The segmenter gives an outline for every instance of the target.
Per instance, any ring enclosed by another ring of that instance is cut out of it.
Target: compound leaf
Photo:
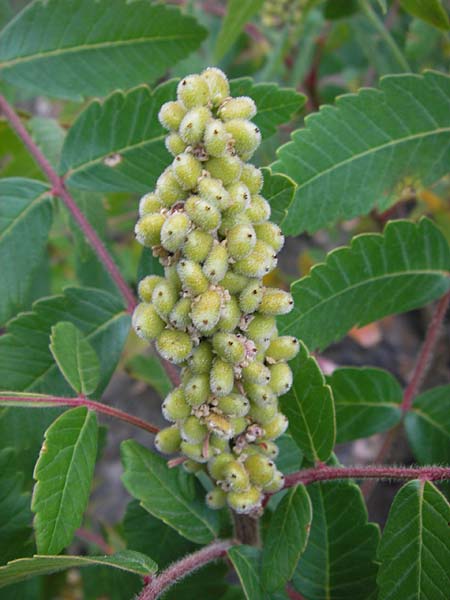
[[[30,558],[25,558],[12,561],[5,566],[0,568],[0,587],[10,585],[40,575],[50,574],[72,568],[77,568],[97,566],[107,566],[142,576],[150,575],[157,571],[157,565],[152,559],[145,555],[131,550],[124,550],[108,556],[72,556],[68,555],[58,556],[46,556],[36,555]]]
[[[388,372],[381,369],[364,367],[360,368],[349,367],[337,369],[326,379],[332,390],[335,403],[337,430],[336,442],[341,443],[359,438],[368,437],[375,433],[384,431],[392,427],[399,422],[402,412],[400,406],[402,399],[402,388],[396,379]]]
[[[344,336],[352,327],[365,325],[388,315],[404,312],[422,306],[443,295],[450,287],[450,251],[447,241],[430,220],[424,218],[417,224],[406,221],[395,221],[388,223],[383,234],[364,234],[354,237],[350,247],[337,248],[327,256],[326,262],[313,267],[310,274],[294,283],[292,289],[295,302],[294,310],[281,320],[281,331],[299,337],[312,349],[321,349]]]
[[[154,516],[173,528],[181,535],[194,542],[203,544],[209,542],[218,534],[219,522],[217,514],[207,508],[197,481],[179,468],[169,469],[166,460],[131,440],[122,443],[122,459],[124,467],[124,474],[122,478],[125,486],[131,495],[139,500],[142,506]]]
[[[306,128],[292,133],[292,140],[280,148],[274,170],[285,173],[294,179],[298,186],[286,224],[286,230],[291,236],[306,230],[312,232],[343,219],[349,219],[368,212],[376,206],[385,208],[397,199],[402,188],[413,182],[415,187],[429,185],[447,174],[450,155],[450,76],[428,71],[424,76],[407,74],[383,77],[379,89],[361,89],[358,94],[344,95],[337,99],[335,106],[323,106],[319,112],[306,118]]]
[[[34,472],[35,484],[32,501],[32,509],[35,514],[34,525],[38,552],[44,554],[57,554],[72,542],[74,533],[81,524],[82,518],[88,502],[97,452],[98,428],[96,414],[83,406],[67,411],[57,418],[45,433],[43,445]]]
[[[63,3],[58,0],[34,0],[12,21],[0,32],[0,71],[3,79],[15,85],[22,86],[38,94],[80,100],[85,96],[104,95],[117,88],[129,88],[137,84],[153,80],[163,75],[168,68],[199,47],[207,32],[191,17],[183,14],[176,7],[158,6],[139,0],[129,3],[122,0],[69,0]]]
[[[330,456],[335,442],[335,419],[333,399],[330,387],[326,383],[323,375],[315,359],[309,353],[304,344],[300,342],[300,351],[296,358],[290,363],[294,378],[294,383],[291,389],[281,400],[281,406],[283,411],[289,419],[289,433],[307,458],[314,462],[319,461],[325,462]]]
[[[439,463],[450,464],[450,384],[431,389],[415,398],[412,408],[407,414],[405,420],[405,426],[409,442],[418,461],[423,464],[434,464]]]
[[[429,598],[435,600],[446,600],[450,584],[450,574],[448,568],[450,553],[450,530],[448,526],[450,518],[450,506],[445,498],[432,483],[423,481],[411,481],[402,487],[397,494],[391,507],[380,545],[378,555],[381,562],[378,578],[379,592],[378,600],[400,600]]]
[[[0,325],[22,310],[28,308],[34,280],[45,254],[45,249],[52,220],[52,207],[50,190],[46,184],[29,179],[21,178],[8,178],[0,181],[0,268],[2,281],[0,295]]]

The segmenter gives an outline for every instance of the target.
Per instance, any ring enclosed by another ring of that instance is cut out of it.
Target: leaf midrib
[[[82,52],[99,50],[107,48],[125,46],[171,41],[178,40],[188,40],[197,37],[197,31],[187,34],[181,34],[166,36],[155,36],[151,37],[135,38],[128,40],[121,40],[113,42],[109,41],[73,46],[25,55],[11,60],[0,62],[0,69],[8,69],[22,63],[37,61],[51,57],[60,56],[68,54],[73,54],[77,52]]]
[[[0,245],[8,235],[9,235],[10,231],[16,227],[18,223],[24,219],[30,211],[44,199],[46,199],[46,196],[51,197],[50,189],[46,189],[46,190],[36,197],[31,200],[24,208],[0,234]]]
[[[333,300],[338,297],[358,288],[367,285],[387,279],[392,279],[396,277],[402,277],[414,275],[438,275],[449,279],[449,272],[444,270],[436,269],[413,269],[415,270],[410,270],[385,274],[378,276],[369,278],[355,284],[348,286],[332,295],[328,296],[312,306],[304,312],[300,312],[299,316],[294,320],[289,322],[289,328],[296,323],[306,317],[309,313],[313,312],[324,304]],[[309,278],[312,276],[306,276]]]
[[[411,411],[412,414],[416,414],[417,416],[433,426],[438,430],[446,437],[450,438],[450,436],[449,432],[445,430],[442,426],[429,415],[421,410],[421,409],[413,406],[412,410]]]

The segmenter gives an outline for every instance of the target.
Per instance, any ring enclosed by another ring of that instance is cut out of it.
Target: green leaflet
[[[326,379],[332,390],[335,403],[337,430],[336,443],[341,443],[355,439],[367,437],[375,433],[389,429],[399,422],[402,412],[400,406],[402,399],[402,388],[396,379],[388,372],[381,369],[365,367],[361,368],[348,367],[337,369]]]
[[[29,179],[21,178],[9,178],[0,181],[0,268],[2,280],[0,294],[0,324],[4,323],[10,318],[22,310],[29,308],[30,302],[33,298],[33,284],[45,254],[47,240],[53,217],[49,185]]]
[[[299,337],[312,349],[323,349],[332,342],[342,338],[352,327],[365,325],[388,315],[404,312],[422,306],[444,294],[450,287],[450,250],[447,242],[438,229],[427,219],[423,218],[416,224],[406,221],[391,221],[386,227],[383,234],[364,234],[354,237],[350,247],[337,248],[328,255],[325,263],[315,265],[310,274],[294,283],[292,289],[295,302],[294,310],[280,320],[281,332]]]
[[[169,469],[166,460],[131,440],[126,440],[121,446],[124,471],[122,478],[125,486],[131,495],[139,500],[142,506],[154,516],[173,528],[181,535],[190,540],[197,543],[208,543],[218,534],[219,522],[217,513],[208,509],[199,490],[199,482],[179,468]]]
[[[339,97],[334,106],[323,106],[320,111],[306,118],[306,128],[292,133],[292,140],[278,150],[278,159],[273,168],[292,177],[298,186],[286,224],[286,231],[292,236],[306,230],[312,232],[343,219],[347,220],[368,212],[376,206],[387,207],[398,199],[399,193],[408,182],[413,181],[415,186],[428,185],[438,180],[447,173],[450,156],[450,77],[436,72],[427,72],[424,76],[408,75],[387,76],[380,80],[380,89],[362,89],[356,94],[350,94]]]
[[[215,57],[216,61],[220,60],[223,56],[231,47],[243,29],[245,25],[262,6],[265,0],[247,0],[243,2],[239,0],[229,0],[227,6],[227,12],[222,22],[222,26],[216,42],[215,53]]]
[[[436,600],[446,600],[450,585],[450,576],[448,568],[450,553],[450,531],[448,524],[450,517],[450,506],[444,497],[431,482],[411,481],[402,487],[394,499],[379,547],[378,556],[381,562],[378,578],[379,600],[401,600],[425,598]]]
[[[243,545],[239,545],[231,548],[228,552],[228,556],[234,567],[241,583],[246,600],[284,600],[288,598],[284,592],[272,593],[268,593],[261,581],[261,550],[251,546]]]
[[[69,322],[60,322],[51,328],[50,345],[50,349],[55,360],[61,372],[69,384],[76,392],[87,396],[93,393],[98,384],[100,376],[100,367],[98,358],[94,350],[90,344],[73,324]]]
[[[200,46],[207,32],[193,18],[184,15],[175,7],[155,6],[143,1],[125,2],[121,0],[72,0],[62,3],[57,0],[42,1],[34,0],[0,33],[0,70],[2,78],[11,83],[41,94],[79,100],[85,96],[104,95],[116,88],[129,88],[140,83],[153,80],[163,75],[167,68]],[[90,23],[96,27],[86,27]]]
[[[0,338],[0,379],[4,388],[14,391],[25,391],[66,395],[72,394],[70,388],[60,373],[49,349],[49,339],[51,327],[59,321],[70,321],[83,333],[96,352],[100,360],[101,374],[100,383],[96,390],[98,396],[107,385],[116,365],[129,330],[129,316],[125,313],[121,300],[105,292],[90,288],[75,288],[67,287],[62,295],[41,299],[33,304],[33,311],[21,314],[8,324],[7,333]]]
[[[305,345],[301,343],[300,351],[296,358],[290,363],[294,377],[294,383],[290,391],[281,398],[281,408],[289,420],[289,433],[307,458],[314,462],[319,460],[324,462],[330,457],[335,441],[335,419],[333,399],[330,387],[326,383],[322,373],[315,359],[309,355]]]
[[[295,190],[295,183],[288,177],[277,173],[273,173],[269,168],[262,168],[264,178],[264,182],[262,192],[263,197],[271,204],[271,221],[277,224],[284,230],[284,222],[293,199]]]
[[[404,10],[430,24],[440,29],[445,30],[450,29],[449,17],[446,10],[442,4],[441,0],[401,0],[401,5]]]
[[[307,487],[312,504],[313,518],[307,546],[298,565],[293,578],[294,588],[309,600],[368,600],[376,590],[375,580],[378,566],[375,561],[379,535],[378,526],[367,521],[367,510],[359,487],[353,483],[347,481],[316,484]]]
[[[124,550],[108,556],[45,556],[35,555],[34,557],[15,560],[0,568],[0,587],[6,586],[17,582],[26,580],[33,577],[57,572],[72,568],[77,568],[103,565],[143,576],[152,574],[157,571],[157,565],[152,559],[138,552],[128,550]]]
[[[405,416],[405,426],[409,442],[416,458],[422,464],[450,464],[450,384],[431,389],[415,398],[411,409]]]
[[[32,501],[32,509],[35,514],[34,526],[38,551],[43,554],[57,554],[72,542],[74,533],[81,524],[82,518],[88,502],[97,452],[98,425],[96,415],[83,406],[68,411],[59,416],[45,433],[43,446],[34,471],[35,485]]]
[[[291,578],[307,543],[312,517],[312,508],[310,499],[304,485],[298,485],[289,490],[278,505],[275,512],[271,518],[268,530],[265,537],[265,542],[262,557],[262,582],[267,590],[274,591],[284,586]]]

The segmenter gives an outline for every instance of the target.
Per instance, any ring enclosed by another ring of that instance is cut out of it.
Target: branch
[[[441,481],[450,479],[450,467],[440,467],[436,466],[411,468],[409,467],[388,467],[384,466],[376,467],[372,466],[360,467],[335,467],[323,466],[321,467],[302,470],[286,476],[284,488],[288,488],[301,483],[306,485],[321,481],[325,481],[341,479],[393,479],[408,480],[419,479],[429,481]]]
[[[72,407],[85,406],[94,411],[126,422],[151,433],[158,433],[159,428],[152,424],[118,409],[108,406],[99,402],[93,401],[81,396],[73,398],[54,396],[18,396],[5,394],[0,396],[0,404],[14,406],[20,405],[22,403],[29,407],[37,407],[64,406],[74,406]]]
[[[437,343],[439,338],[440,329],[445,317],[450,301],[450,291],[442,297],[438,303],[434,314],[429,325],[426,336],[416,363],[410,383],[405,390],[401,407],[404,412],[410,410],[414,398],[426,374]]]
[[[133,292],[127,284],[110,254],[95,231],[65,187],[64,180],[58,175],[34,141],[13,109],[4,97],[0,94],[0,108],[16,133],[25,145],[38,165],[44,173],[52,186],[52,194],[60,197],[83,232],[87,240],[104,265],[120,292],[126,304],[128,312],[132,313],[136,304]]]
[[[155,600],[170,587],[175,584],[178,580],[186,576],[210,562],[226,555],[227,550],[235,543],[230,540],[224,541],[216,541],[198,551],[188,555],[180,560],[171,565],[148,583],[142,591],[137,600]]]
[[[104,554],[110,555],[114,553],[114,548],[107,543],[100,535],[87,529],[81,528],[75,531],[75,536],[84,541],[90,544],[96,545]]]

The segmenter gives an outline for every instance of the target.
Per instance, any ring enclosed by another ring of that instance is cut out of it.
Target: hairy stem
[[[216,541],[198,551],[186,556],[180,560],[171,565],[157,576],[152,579],[144,588],[138,597],[138,600],[155,600],[171,586],[184,577],[208,563],[213,561],[226,555],[227,550],[234,544],[230,539],[223,541]]]
[[[306,469],[287,475],[285,481],[285,489],[301,483],[306,485],[321,481],[356,478],[354,479],[392,479],[409,480],[418,479],[430,481],[440,481],[450,479],[450,467],[440,467],[436,466],[411,468],[407,467],[371,466],[359,467],[336,467],[322,466],[318,468]]]
[[[369,0],[360,0],[360,6],[375,29],[386,44],[394,58],[403,72],[411,72],[411,69],[406,59],[385,24],[379,18],[375,11],[372,7]]]
[[[102,241],[81,211],[76,203],[65,187],[64,180],[56,172],[31,137],[17,114],[4,97],[0,94],[0,108],[4,115],[48,179],[52,187],[52,194],[61,198],[84,234],[87,240],[104,265],[120,292],[126,304],[128,312],[132,312],[136,304],[133,292],[129,287]]]
[[[428,328],[428,330],[414,369],[413,374],[409,383],[405,390],[401,407],[404,412],[410,410],[415,396],[426,374],[433,356],[436,345],[439,339],[440,330],[450,303],[450,291],[442,297],[438,303]]]
[[[28,407],[38,407],[65,406],[74,406],[72,407],[84,406],[96,412],[121,420],[151,433],[158,433],[159,429],[158,427],[146,421],[120,410],[95,401],[90,400],[82,396],[73,398],[54,396],[18,396],[5,394],[0,396],[0,405],[11,406],[18,406],[21,404]]]

